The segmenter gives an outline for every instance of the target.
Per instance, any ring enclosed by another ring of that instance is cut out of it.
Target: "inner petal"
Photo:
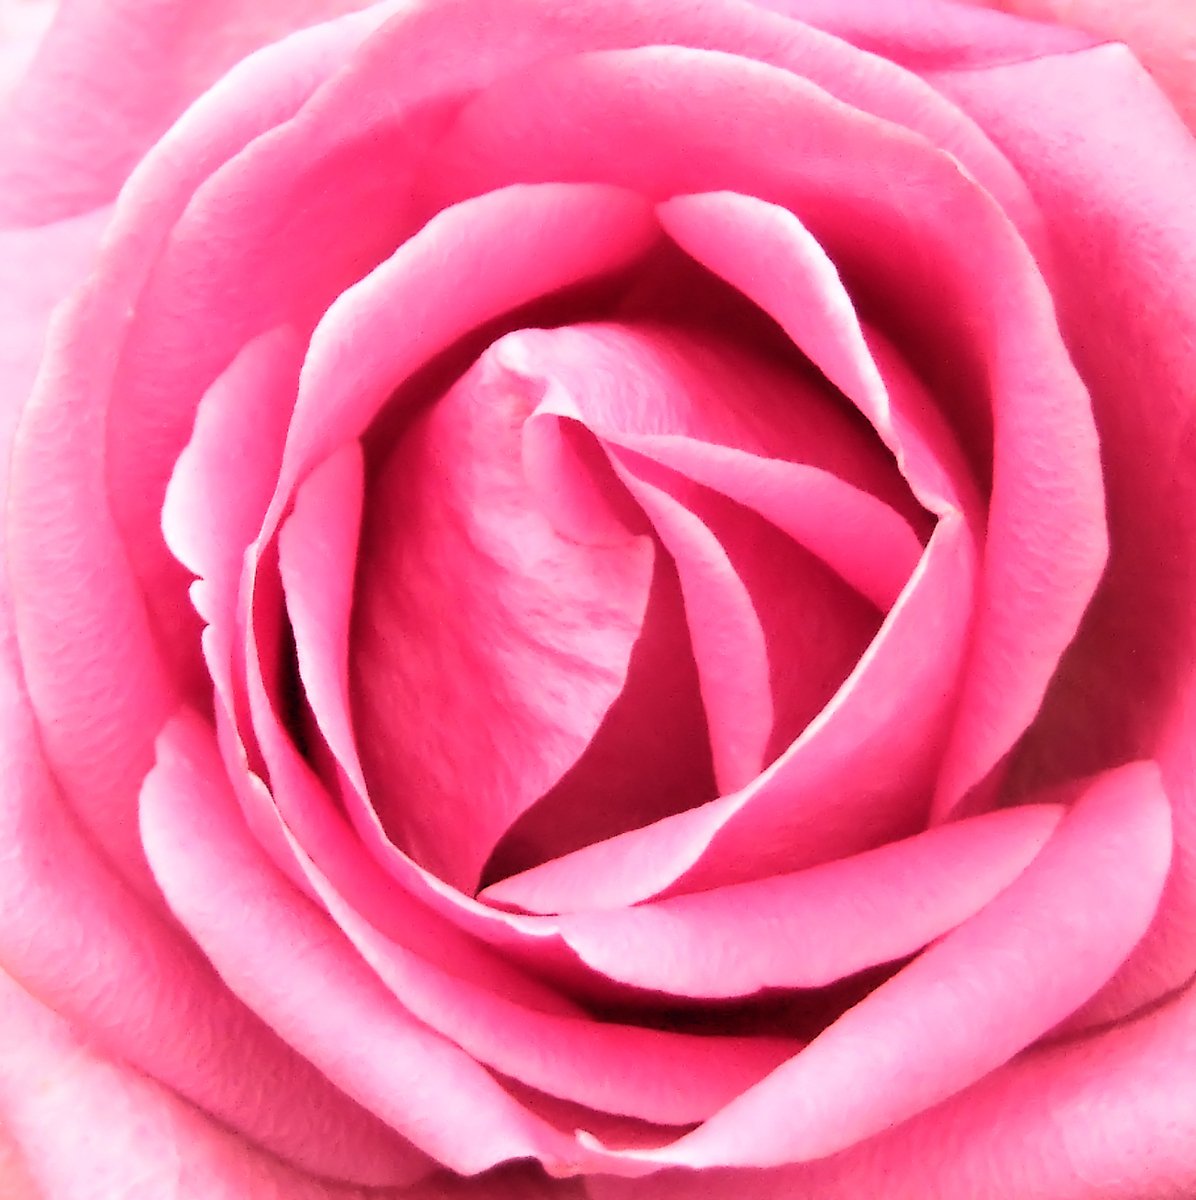
[[[401,435],[374,483],[362,535],[351,666],[355,715],[373,802],[393,839],[449,883],[472,892],[499,837],[579,760],[626,683],[633,648],[643,626],[657,556],[652,538],[628,529],[614,545],[584,545],[562,538],[528,489],[522,472],[520,434],[532,406],[484,358]]]

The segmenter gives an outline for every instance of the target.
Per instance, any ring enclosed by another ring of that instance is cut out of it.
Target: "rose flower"
[[[0,1106],[17,1194],[78,1197],[550,1197],[559,1200],[1170,1197],[1196,1192],[1196,272],[1196,140],[1133,54],[1101,33],[938,0],[212,0],[64,0],[30,63],[40,10],[13,21],[0,143],[4,340],[0,870]]]

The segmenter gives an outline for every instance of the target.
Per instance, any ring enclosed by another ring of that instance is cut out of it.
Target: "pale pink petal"
[[[757,4],[814,25],[875,54],[917,70],[998,63],[1065,52],[1092,44],[1079,30],[1040,25],[971,9],[952,0],[890,0],[881,7],[872,0],[753,0]]]
[[[1196,130],[1196,79],[1191,68],[1196,55],[1196,21],[1186,0],[1141,0],[1131,5],[1115,0],[968,0],[973,3],[1045,22],[1056,22],[1086,31],[1098,37],[1126,43],[1172,100],[1190,128]]]
[[[1056,806],[1033,806],[998,812],[942,826],[877,849],[800,872],[601,913],[580,913],[560,918],[559,929],[566,943],[592,968],[622,982],[668,994],[710,998],[744,996],[768,987],[816,988],[872,966],[910,955],[974,914],[1016,878],[1046,842],[1062,813]]]
[[[239,61],[259,47],[309,25],[367,5],[361,0],[258,0],[219,0],[205,7],[202,21],[183,0],[157,4],[151,16],[137,0],[60,0],[32,68],[11,97],[0,121],[0,222],[28,226],[71,216],[110,203],[134,166],[192,101]]]
[[[0,672],[0,750],[5,788],[0,810],[0,833],[5,849],[5,868],[0,874],[0,963],[9,974],[86,1033],[93,1044],[147,1072],[259,1146],[320,1173],[379,1185],[418,1175],[420,1157],[319,1076],[230,995],[204,959],[170,921],[141,903],[85,842],[64,810],[37,747],[37,735],[8,671]]]
[[[171,1200],[202,1196],[207,1200],[334,1200],[393,1200],[411,1195],[405,1187],[364,1190],[327,1181],[298,1170],[257,1149],[134,1068],[103,1056],[93,1042],[0,974],[0,1115],[16,1140],[37,1190],[28,1194],[30,1200]],[[25,1200],[25,1193],[4,1192],[6,1198]]]
[[[0,103],[8,102],[10,90],[21,80],[36,52],[54,16],[58,0],[9,0],[0,13]]]
[[[337,1085],[437,1159],[464,1173],[473,1173],[510,1158],[534,1155],[551,1164],[572,1161],[569,1139],[520,1108],[476,1061],[407,1014],[351,949],[334,925],[269,866],[244,824],[228,786],[212,733],[195,717],[173,719],[159,739],[159,761],[146,780],[141,805],[143,836],[159,882],[177,916],[212,960],[229,986]]]
[[[1192,452],[1192,398],[1196,391],[1196,221],[1188,196],[1196,189],[1196,150],[1191,137],[1144,72],[1123,48],[1108,46],[1080,54],[944,77],[941,83],[982,119],[1019,164],[1049,220],[1056,271],[1055,299],[1072,352],[1090,386],[1102,444],[1102,468],[1109,499],[1110,563],[1092,608],[1013,769],[1024,788],[1147,754],[1158,759],[1175,806],[1176,855],[1156,927],[1090,1015],[1096,1021],[1111,1020],[1187,981],[1196,969],[1196,622],[1196,472]]]
[[[1192,1094],[1196,1040],[1196,990],[1190,989],[1137,1019],[1086,1038],[1064,1041],[1029,1051],[945,1103],[851,1149],[816,1162],[768,1171],[708,1171],[701,1173],[702,1200],[787,1200],[808,1195],[824,1200],[852,1200],[880,1195],[895,1200],[966,1197],[970,1200],[1141,1200],[1145,1197],[1182,1197],[1196,1191],[1196,1108]],[[589,1178],[586,1183],[591,1200],[694,1200],[694,1173],[672,1170],[642,1179]]]

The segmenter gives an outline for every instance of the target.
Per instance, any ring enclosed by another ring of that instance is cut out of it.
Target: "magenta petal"
[[[1007,889],[836,1021],[801,1053],[696,1130],[664,1150],[624,1156],[688,1166],[776,1166],[830,1155],[940,1102],[993,1071],[1060,1022],[1110,977],[1150,924],[1167,872],[1171,851],[1170,808],[1154,765],[1140,762],[1092,780],[1044,849]]]
[[[212,960],[229,986],[336,1084],[432,1156],[461,1172],[473,1173],[506,1159],[534,1155],[549,1163],[570,1157],[569,1140],[524,1111],[473,1059],[411,1017],[382,986],[325,917],[268,865],[245,827],[229,790],[211,732],[193,717],[172,720],[159,740],[160,756],[142,791],[142,832],[155,873],[175,913]]]
[[[869,967],[908,956],[974,914],[1015,879],[1047,841],[1062,812],[1055,806],[1033,806],[999,812],[938,827],[908,839],[804,871],[601,913],[580,913],[560,918],[558,927],[566,943],[592,968],[624,983],[673,995],[710,998],[742,996],[770,987],[817,988]]]

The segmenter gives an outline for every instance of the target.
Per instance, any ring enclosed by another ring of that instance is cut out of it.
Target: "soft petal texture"
[[[40,43],[54,15],[57,0],[9,0],[0,10],[0,103],[7,102],[9,89],[21,79]]]
[[[747,995],[767,987],[817,988],[864,969],[911,954],[975,913],[1015,879],[1046,842],[1062,812],[1054,806],[1018,808],[942,826],[911,838],[799,873],[686,895],[606,913],[581,913],[561,918],[558,926],[567,944],[587,963],[608,977],[663,993],[708,998]]]
[[[1190,989],[1137,1019],[1086,1038],[1052,1043],[1028,1051],[956,1097],[854,1148],[812,1163],[768,1171],[671,1171],[635,1180],[587,1179],[590,1200],[779,1200],[853,1200],[874,1196],[905,1200],[1133,1200],[1186,1197],[1196,1189],[1196,1108],[1191,1087],[1196,1068],[1196,992]]]
[[[808,83],[769,66],[715,53],[666,47],[581,55],[524,72],[516,83],[494,85],[468,106],[439,148],[437,203],[517,179],[595,179],[635,188],[659,200],[694,190],[721,188],[750,192],[794,207],[844,270],[865,281],[892,333],[931,370],[949,369],[955,427],[974,444],[992,424],[993,490],[983,587],[965,690],[939,786],[940,809],[948,811],[995,766],[1033,717],[1058,656],[1071,638],[1103,565],[1105,550],[1099,462],[1088,397],[1060,342],[1045,282],[1003,213],[944,154],[884,122],[838,105]],[[761,132],[749,145],[740,136],[745,123]],[[960,352],[958,360],[940,353],[945,338]],[[583,142],[573,135],[577,121],[593,131]]]
[[[705,1168],[723,1165],[774,1167],[832,1154],[916,1114],[984,1077],[1053,1028],[1104,983],[1148,926],[1163,885],[1171,853],[1170,809],[1153,764],[1134,764],[1091,781],[1043,851],[1008,888],[832,1024],[801,1053],[692,1132],[660,1151],[628,1152],[614,1169],[633,1174],[635,1160]]]
[[[763,6],[806,21],[863,48],[915,70],[986,65],[1059,53],[1091,44],[1091,40],[1077,30],[1010,20],[990,13],[973,11],[953,0],[892,0],[880,6],[873,0],[755,0]]]
[[[545,913],[622,907],[668,891],[694,890],[793,869],[847,854],[915,831],[926,814],[911,810],[928,791],[954,689],[967,622],[966,601],[974,585],[974,544],[960,518],[941,522],[912,578],[866,654],[828,707],[783,756],[749,786],[698,808],[594,845],[491,886],[485,894],[495,901]],[[936,653],[926,653],[928,630],[933,630]]]
[[[0,925],[0,965],[60,1015],[86,1028],[94,1045],[150,1073],[239,1132],[246,1139],[316,1171],[380,1185],[414,1177],[421,1159],[328,1083],[230,995],[202,957],[155,911],[148,911],[96,856],[64,811],[36,747],[36,738],[7,672],[0,680],[0,729],[6,794],[0,814],[8,857],[1,879],[5,919]]]
[[[1055,22],[1085,30],[1097,36],[1127,43],[1172,100],[1191,128],[1196,129],[1196,18],[1185,0],[1140,0],[1130,5],[1117,0],[968,0],[974,3],[1046,22]]]
[[[173,720],[159,739],[159,760],[142,789],[142,831],[156,875],[176,914],[217,965],[227,983],[334,1082],[443,1163],[469,1175],[511,1158],[532,1156],[563,1167],[578,1158],[566,1137],[519,1106],[477,1062],[406,1013],[338,934],[334,925],[275,871],[248,834],[223,774],[213,734],[198,718],[183,715]],[[458,1122],[467,1096],[468,1125]]]
[[[313,37],[293,38],[235,69],[197,102],[141,163],[114,212],[100,256],[86,284],[59,311],[47,334],[47,365],[24,412],[12,464],[13,507],[22,515],[6,525],[6,550],[18,597],[13,603],[22,662],[48,758],[80,820],[119,871],[148,897],[157,898],[135,836],[135,790],[152,760],[152,737],[179,700],[146,615],[146,599],[129,573],[126,554],[112,521],[104,458],[104,392],[112,378],[127,319],[163,241],[197,185],[249,139],[290,114],[369,26],[358,18]],[[166,606],[188,633],[187,660],[197,659],[193,620],[173,598]],[[160,495],[153,510],[154,537],[160,542]],[[144,454],[152,437],[139,444]]]
[[[472,1181],[441,1173],[408,1187],[360,1188],[322,1179],[319,1175],[300,1172],[259,1151],[139,1072],[104,1057],[81,1034],[0,974],[0,1118],[20,1147],[26,1173],[2,1182],[31,1179],[37,1188],[3,1192],[6,1200],[198,1200],[471,1200],[569,1200],[577,1194],[571,1184],[546,1181],[540,1172],[518,1168]]]
[[[1176,849],[1171,876],[1154,929],[1091,1016],[1111,1020],[1191,979],[1196,970],[1196,628],[1196,561],[1187,549],[1196,543],[1196,472],[1192,471],[1196,382],[1196,216],[1186,198],[1196,187],[1196,146],[1137,63],[1120,47],[1108,46],[1061,58],[944,77],[940,83],[981,118],[1022,169],[1043,211],[1051,217],[1052,251],[1057,260],[1056,305],[1075,360],[1091,384],[1094,409],[1102,432],[1103,469],[1109,498],[1110,562],[1104,581],[1014,770],[1029,787],[1038,779],[1057,780],[1146,754],[1157,758],[1174,805]],[[1082,143],[1072,134],[1078,121],[1089,131]]]
[[[396,842],[447,881],[474,892],[486,862],[505,831],[575,766],[626,684],[632,649],[643,628],[656,557],[651,538],[630,532],[618,543],[586,547],[560,535],[524,480],[521,459],[521,430],[536,397],[519,396],[485,358],[404,431],[374,480],[359,555],[352,647],[357,725],[373,802]]]
[[[366,5],[360,0],[270,0],[266,3],[228,0],[205,6],[201,17],[183,0],[159,0],[150,11],[137,0],[58,0],[50,31],[40,46],[32,71],[25,77],[0,118],[0,223],[28,225],[61,219],[109,203],[134,166],[190,102],[251,51],[302,27]],[[123,64],[119,73],[109,69],[114,57]],[[50,8],[20,3],[14,9]]]

